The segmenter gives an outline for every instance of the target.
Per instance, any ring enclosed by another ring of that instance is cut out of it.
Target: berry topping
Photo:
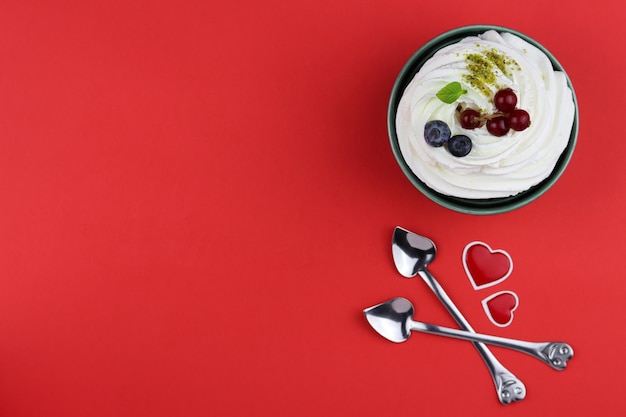
[[[517,108],[518,97],[512,88],[503,88],[496,92],[493,98],[495,109],[490,112],[467,107],[467,103],[460,103],[456,106],[455,119],[462,128],[469,130],[485,127],[490,134],[498,137],[505,136],[510,130],[523,131],[531,125],[530,116],[527,111]],[[424,135],[427,143],[434,147],[440,147],[447,143],[448,150],[455,156],[465,156],[472,148],[471,140],[462,134],[454,140],[458,142],[451,145],[451,131],[448,125],[440,119],[426,122]],[[460,89],[458,81],[449,84],[439,92],[438,96],[455,86]],[[441,100],[450,104],[459,97],[458,93],[451,101]],[[503,67],[497,66],[504,71]]]
[[[494,104],[497,109],[503,112],[510,112],[514,110],[517,104],[517,97],[513,90],[509,88],[498,90],[494,97]]]
[[[487,129],[492,135],[497,136],[503,136],[507,134],[510,129],[509,120],[504,116],[497,116],[488,120],[486,124]]]
[[[464,135],[455,135],[449,139],[447,144],[449,152],[453,155],[457,157],[462,157],[468,155],[472,148],[472,142],[470,138]]]
[[[424,131],[424,136],[427,143],[431,146],[436,147],[440,147],[444,145],[450,139],[451,133],[449,126],[444,122],[440,120],[434,120],[426,123]]]
[[[509,120],[510,128],[516,131],[521,131],[526,129],[530,124],[530,118],[529,114],[524,110],[520,109],[516,109],[511,112],[509,116]]]
[[[480,114],[479,112],[473,109],[468,108],[461,112],[459,117],[461,126],[466,129],[474,129],[480,127],[481,123]]]

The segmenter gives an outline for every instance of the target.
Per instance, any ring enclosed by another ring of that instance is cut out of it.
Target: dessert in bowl
[[[578,109],[572,85],[562,67],[544,47],[525,35],[503,27],[481,25],[464,27],[444,33],[426,44],[411,57],[400,73],[393,89],[389,105],[388,124],[392,148],[400,166],[411,182],[430,199],[453,210],[474,214],[492,214],[510,211],[533,201],[554,184],[568,164],[575,146],[578,130]]]

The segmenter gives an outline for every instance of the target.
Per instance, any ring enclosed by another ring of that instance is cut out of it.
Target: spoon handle
[[[476,333],[415,321],[411,321],[411,330],[470,341],[480,342],[515,350],[527,354],[540,360],[558,371],[565,369],[567,361],[573,356],[573,349],[568,344],[561,342],[531,342],[489,335]]]
[[[522,381],[504,367],[491,352],[484,343],[478,342],[472,342],[486,364],[494,382],[498,398],[502,404],[509,404],[513,402],[524,400],[526,393],[526,388]],[[425,267],[417,271],[420,276],[443,304],[460,327],[469,332],[475,333],[469,323],[464,317],[431,273]]]

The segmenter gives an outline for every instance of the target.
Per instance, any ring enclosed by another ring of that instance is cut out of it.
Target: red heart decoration
[[[513,313],[517,308],[519,304],[518,296],[514,293],[509,291],[503,291],[494,294],[482,300],[483,307],[488,317],[496,326],[505,327],[511,323],[513,319]]]
[[[463,264],[466,272],[475,290],[489,287],[497,284],[503,281],[510,276],[513,268],[513,263],[509,254],[503,250],[492,250],[490,246],[483,242],[476,241],[467,244],[463,252]]]

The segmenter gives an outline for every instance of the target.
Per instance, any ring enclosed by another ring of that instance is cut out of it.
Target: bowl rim
[[[392,88],[387,114],[388,133],[393,153],[402,171],[409,180],[421,193],[434,202],[449,209],[466,214],[487,215],[509,212],[524,206],[534,201],[546,192],[560,178],[571,159],[577,142],[579,127],[579,108],[575,92],[571,80],[563,67],[553,54],[538,42],[527,35],[507,27],[494,25],[481,24],[463,26],[448,30],[433,38],[420,47],[405,63],[399,73]],[[435,191],[430,188],[415,175],[406,162],[399,148],[395,122],[398,105],[406,87],[423,64],[427,60],[438,50],[446,46],[457,42],[466,36],[475,36],[489,30],[494,30],[501,33],[508,32],[525,40],[545,53],[552,64],[554,70],[562,72],[565,76],[567,84],[571,91],[574,104],[574,118],[567,146],[562,153],[550,175],[540,183],[516,195],[507,197],[487,199],[471,199],[448,196]]]

